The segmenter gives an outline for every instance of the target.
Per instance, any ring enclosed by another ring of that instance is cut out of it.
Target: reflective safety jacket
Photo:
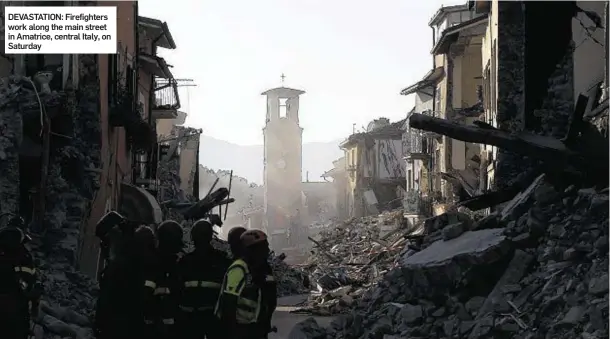
[[[231,263],[223,252],[210,247],[207,249],[198,249],[185,255],[178,263],[178,275],[180,279],[181,288],[179,299],[179,309],[184,312],[209,311],[213,311],[221,289],[224,275]]]
[[[224,279],[222,287],[222,291],[216,306],[216,316],[222,319],[222,308],[223,298],[227,295],[233,295],[237,297],[236,320],[238,324],[254,324],[259,322],[262,308],[262,292],[259,284],[256,284],[246,263],[242,259],[238,259],[230,266]]]

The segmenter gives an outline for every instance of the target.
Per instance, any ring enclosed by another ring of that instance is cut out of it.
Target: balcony
[[[430,156],[428,148],[429,140],[423,136],[422,131],[409,128],[406,135],[407,141],[409,145],[409,152],[407,155],[407,160],[427,160]]]
[[[178,110],[180,107],[180,103],[177,83],[175,79],[171,78],[167,79],[156,79],[156,86],[154,94],[155,98],[151,113],[153,119],[176,119],[178,116]]]

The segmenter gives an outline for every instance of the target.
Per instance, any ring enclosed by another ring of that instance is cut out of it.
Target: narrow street
[[[278,306],[273,316],[272,324],[277,327],[278,332],[269,334],[269,339],[287,339],[290,332],[295,325],[300,322],[312,316],[308,315],[289,313],[305,301],[307,300],[307,295],[294,295],[292,296],[283,297],[278,300]],[[320,326],[328,326],[334,317],[314,317]]]

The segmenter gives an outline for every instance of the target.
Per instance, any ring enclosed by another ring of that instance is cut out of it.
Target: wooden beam
[[[566,147],[564,143],[555,138],[528,133],[512,134],[508,132],[497,129],[490,129],[460,124],[446,120],[415,113],[411,117],[409,121],[410,127],[422,130],[433,132],[466,142],[491,145],[519,154],[527,155],[535,158],[557,162],[562,160],[566,161],[570,158],[578,158],[578,154]]]

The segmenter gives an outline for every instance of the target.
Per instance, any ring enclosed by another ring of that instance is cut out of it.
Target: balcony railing
[[[180,103],[177,83],[175,79],[172,78],[168,79],[159,79],[156,80],[155,93],[154,91],[155,98],[152,110],[153,118],[158,119],[175,119],[178,115],[177,111],[180,107]]]
[[[177,83],[175,79],[156,79],[155,102],[154,109],[176,109],[180,108],[180,103]]]

